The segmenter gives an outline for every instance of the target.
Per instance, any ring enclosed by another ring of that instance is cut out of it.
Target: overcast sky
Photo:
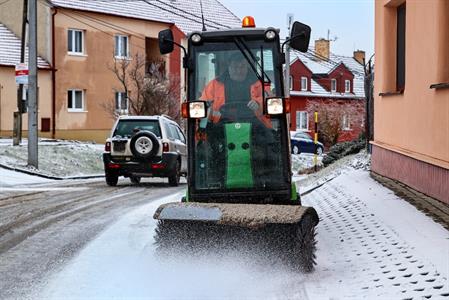
[[[281,37],[286,36],[287,26],[287,16],[289,13],[293,14],[295,20],[311,26],[312,30],[311,44],[315,39],[322,38],[327,38],[330,29],[330,39],[337,39],[331,43],[331,51],[336,54],[348,56],[352,56],[353,51],[358,49],[366,51],[368,58],[374,51],[374,0],[218,0],[240,18],[249,15],[254,16],[257,27],[265,27],[272,26],[281,29]]]

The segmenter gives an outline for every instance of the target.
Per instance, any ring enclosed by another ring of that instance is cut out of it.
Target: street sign
[[[29,75],[28,65],[24,63],[20,63],[16,65],[15,70],[15,74],[16,84],[23,84],[27,85],[28,83],[28,73]]]

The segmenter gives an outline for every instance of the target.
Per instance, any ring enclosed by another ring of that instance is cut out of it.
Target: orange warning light
[[[255,27],[255,23],[254,18],[250,16],[247,16],[243,18],[242,23],[242,27],[244,28],[248,27],[249,28],[253,28]]]

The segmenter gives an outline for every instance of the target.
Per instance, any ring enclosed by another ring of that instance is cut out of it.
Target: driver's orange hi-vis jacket
[[[212,79],[206,86],[199,100],[212,101],[211,114],[209,117],[213,123],[218,123],[221,117],[213,113],[215,112],[219,112],[221,107],[225,104],[225,84],[217,79]],[[271,122],[269,118],[263,114],[263,101],[261,83],[260,81],[257,81],[251,85],[250,90],[251,99],[247,101],[252,100],[256,101],[259,105],[259,107],[255,114],[260,121],[268,128],[272,128]],[[266,87],[266,92],[270,91],[269,90],[269,86]]]

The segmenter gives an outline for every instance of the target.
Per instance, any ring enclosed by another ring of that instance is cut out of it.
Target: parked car
[[[291,136],[291,150],[293,154],[308,153],[315,153],[315,144],[312,138],[308,133],[304,132],[294,132]],[[317,153],[318,155],[322,155],[324,151],[324,145],[320,142],[318,142],[318,146]]]
[[[180,179],[180,175],[187,175],[187,152],[186,139],[181,129],[178,124],[168,117],[164,116],[120,116],[112,128],[110,137],[106,141],[103,157],[105,172],[106,183],[111,186],[116,186],[120,175],[131,179],[131,183],[139,184],[142,177],[168,177],[169,186],[178,186]]]

